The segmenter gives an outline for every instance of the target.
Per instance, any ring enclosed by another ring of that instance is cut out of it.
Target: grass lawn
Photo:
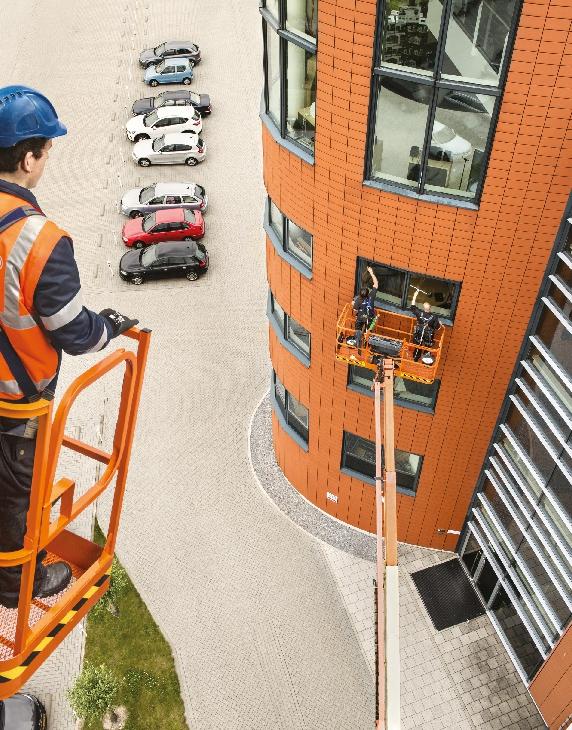
[[[107,610],[92,612],[88,618],[85,659],[94,665],[106,664],[122,682],[116,705],[126,705],[130,714],[125,730],[188,730],[184,716],[184,709],[171,650],[132,583],[127,578],[127,585],[117,603],[120,615],[116,618]],[[95,541],[103,545],[104,536],[96,525]],[[86,730],[101,730],[102,724],[86,724]]]

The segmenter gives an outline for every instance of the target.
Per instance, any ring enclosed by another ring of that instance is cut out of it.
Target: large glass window
[[[363,282],[370,278],[366,267],[372,267],[379,283],[375,304],[378,308],[409,310],[416,289],[420,290],[417,300],[417,306],[421,306],[425,301],[430,304],[433,312],[446,321],[453,320],[460,287],[458,283],[403,270],[379,264],[374,261],[358,258],[356,286],[356,295]]]
[[[302,404],[286,389],[279,379],[275,372],[273,372],[273,381],[275,401],[282,415],[287,426],[291,428],[307,445],[309,436],[309,413],[307,408]]]
[[[272,293],[270,295],[270,307],[272,318],[276,326],[275,328],[283,339],[290,343],[306,357],[310,359],[310,333],[292,317],[284,312]]]
[[[371,479],[375,479],[375,443],[349,432],[344,432],[343,437],[341,467],[350,470]],[[396,477],[398,490],[411,494],[415,494],[422,464],[422,457],[416,454],[395,449]]]
[[[373,99],[374,111],[367,171],[368,177],[421,194],[441,194],[469,200],[478,200],[493,131],[492,124],[506,69],[511,31],[515,24],[520,0],[455,0],[445,3],[440,0],[385,0],[379,20],[379,53],[374,70]]]
[[[292,256],[309,272],[312,268],[312,248],[313,244],[312,235],[282,214],[276,205],[268,198],[268,224],[270,228],[276,236],[279,252],[282,251]]]
[[[265,39],[265,99],[266,113],[276,125],[279,136],[290,140],[313,156],[316,124],[316,76],[317,66],[316,55],[317,9],[318,0],[268,0],[262,10]]]
[[[439,385],[438,379],[429,384],[414,381],[395,376],[394,381],[394,397],[396,405],[434,411]],[[351,365],[348,370],[348,385],[352,386],[367,394],[371,392],[375,372],[369,369]]]

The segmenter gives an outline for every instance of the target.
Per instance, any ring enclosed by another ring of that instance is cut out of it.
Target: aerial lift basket
[[[32,486],[24,548],[13,552],[0,552],[0,567],[23,565],[18,609],[8,609],[0,606],[0,701],[16,693],[108,589],[145,367],[151,334],[149,330],[133,328],[123,335],[137,342],[136,352],[120,348],[104,358],[76,379],[66,391],[54,416],[52,401],[40,400],[31,404],[15,405],[0,401],[0,416],[23,419],[38,418],[38,428]],[[65,434],[66,421],[71,408],[79,395],[95,382],[115,368],[124,368],[121,394],[111,453],[107,453]],[[103,547],[70,531],[67,527],[110,486],[115,477],[115,485],[107,538]],[[72,566],[73,578],[68,588],[57,596],[39,600],[31,597],[37,556],[42,549],[47,551],[46,563],[63,560]],[[104,465],[102,475],[80,496],[75,496],[75,482],[65,476],[54,482],[61,447],[69,449]]]

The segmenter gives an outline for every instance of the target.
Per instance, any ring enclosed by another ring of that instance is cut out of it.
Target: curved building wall
[[[274,371],[288,393],[309,411],[308,446],[294,436],[276,406],[273,418],[273,436],[277,459],[287,478],[310,501],[339,519],[366,530],[375,530],[374,486],[341,469],[344,432],[374,440],[373,401],[366,393],[348,389],[348,366],[334,360],[336,322],[342,307],[355,295],[357,258],[361,257],[396,268],[461,283],[454,322],[447,326],[439,376],[441,382],[433,413],[396,406],[396,448],[423,457],[415,494],[398,494],[398,539],[432,547],[454,549],[458,537],[441,535],[436,530],[461,530],[555,238],[569,191],[570,142],[565,139],[570,117],[569,82],[565,52],[568,7],[556,2],[524,2],[480,202],[477,209],[417,199],[363,185],[377,4],[367,0],[319,1],[318,28],[315,158],[312,165],[284,146],[269,129],[263,113],[264,178],[268,194],[281,213],[314,236],[311,278],[297,269],[268,235],[266,249],[269,287],[281,308],[312,335],[309,366],[282,342],[270,325],[270,353]]]

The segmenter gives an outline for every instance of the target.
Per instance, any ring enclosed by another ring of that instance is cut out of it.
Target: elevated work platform
[[[435,334],[432,347],[417,344],[412,340],[415,326],[415,318],[379,309],[375,310],[376,319],[372,328],[363,334],[360,348],[352,344],[355,337],[355,316],[350,302],[344,308],[338,320],[335,358],[349,364],[377,371],[382,359],[389,357],[395,362],[395,376],[423,383],[431,383],[436,379],[444,337],[444,328],[440,327]]]
[[[0,606],[0,701],[15,693],[80,621],[108,588],[138,408],[151,332],[133,328],[123,335],[138,342],[137,352],[118,348],[75,380],[65,393],[54,417],[52,401],[40,400],[32,404],[16,405],[0,402],[0,415],[19,419],[38,418],[38,428],[30,504],[23,550],[0,553],[0,567],[23,566],[18,608],[10,609]],[[65,427],[69,413],[78,396],[97,380],[118,367],[124,369],[120,400],[111,453],[105,453],[95,447],[65,435]],[[114,482],[113,503],[106,542],[103,548],[69,530],[70,524]],[[76,498],[74,480],[64,477],[54,481],[61,448],[69,449],[105,465],[99,479],[80,496]],[[73,578],[67,588],[56,596],[40,600],[31,598],[37,557],[42,550],[48,551],[43,564],[63,560],[72,566]]]

